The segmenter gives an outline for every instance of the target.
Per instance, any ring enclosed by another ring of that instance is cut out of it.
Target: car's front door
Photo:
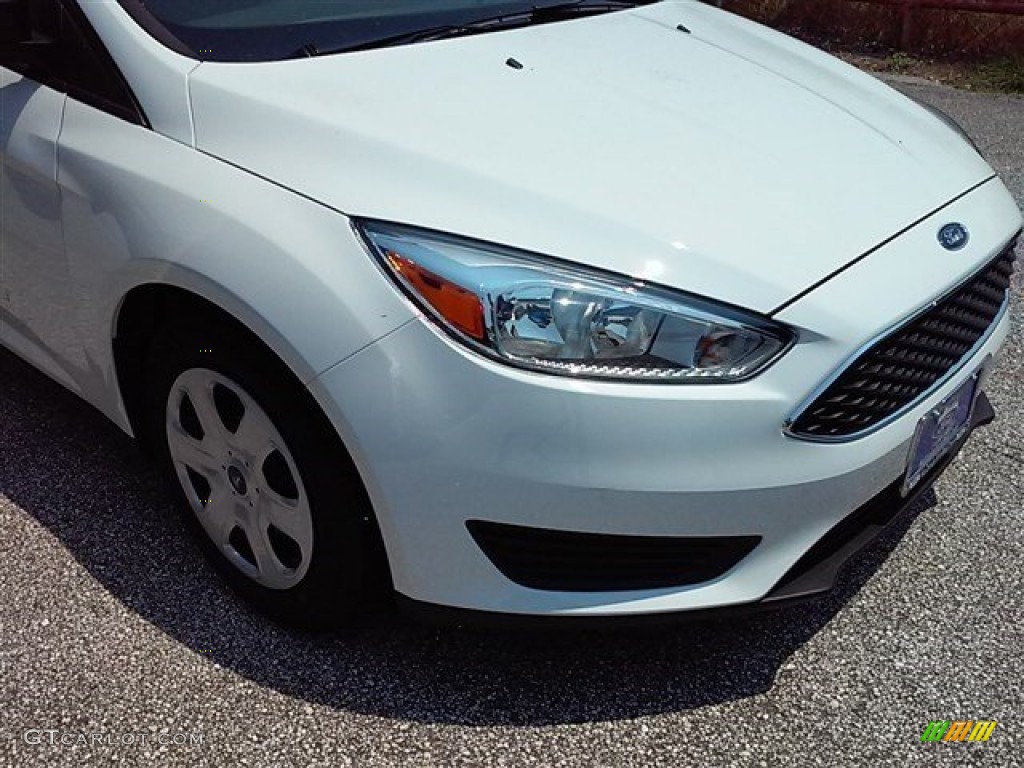
[[[145,123],[127,86],[75,0],[30,0],[36,36],[52,41],[31,69],[15,61],[0,61],[0,155],[3,161],[2,200],[3,263],[0,269],[0,340],[88,399],[94,391],[109,388],[84,342],[88,334],[83,330],[94,317],[93,289],[100,278],[90,252],[82,253],[67,231],[68,193],[60,184],[61,148],[59,140],[68,115],[68,105],[83,105],[134,124]],[[91,139],[101,143],[106,140],[101,131]],[[101,194],[91,201],[100,205]]]
[[[54,362],[42,349],[39,336],[61,313],[61,308],[51,295],[66,280],[61,218],[61,197],[57,183],[57,148],[66,94],[16,70],[13,62],[0,60],[0,324],[0,339],[53,373]]]

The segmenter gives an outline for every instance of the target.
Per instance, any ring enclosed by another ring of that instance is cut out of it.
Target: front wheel
[[[260,611],[284,623],[307,628],[331,628],[346,623],[367,596],[372,559],[381,553],[368,500],[347,453],[304,387],[268,352],[240,334],[197,327],[162,333],[153,347],[149,393],[150,430],[166,473],[183,497],[186,521],[213,562],[232,587]]]

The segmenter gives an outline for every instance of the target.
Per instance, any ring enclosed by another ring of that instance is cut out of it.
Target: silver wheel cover
[[[195,515],[214,544],[235,568],[258,584],[273,590],[285,590],[296,586],[306,574],[312,557],[313,526],[309,500],[292,453],[267,414],[241,386],[215,371],[191,368],[180,375],[171,387],[166,408],[166,433],[170,455],[179,481]]]

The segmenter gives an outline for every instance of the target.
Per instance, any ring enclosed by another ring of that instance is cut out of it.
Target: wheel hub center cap
[[[245,496],[248,491],[246,480],[241,470],[233,466],[227,470],[227,476],[230,484],[236,494]]]

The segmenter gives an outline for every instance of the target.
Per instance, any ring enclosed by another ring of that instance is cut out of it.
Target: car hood
[[[668,2],[624,12],[477,36],[311,59],[259,64],[201,64],[189,78],[198,148],[349,215],[385,219],[479,238],[592,265],[767,313],[993,175],[985,162],[936,118],[872,78],[793,40],[697,2]]]

